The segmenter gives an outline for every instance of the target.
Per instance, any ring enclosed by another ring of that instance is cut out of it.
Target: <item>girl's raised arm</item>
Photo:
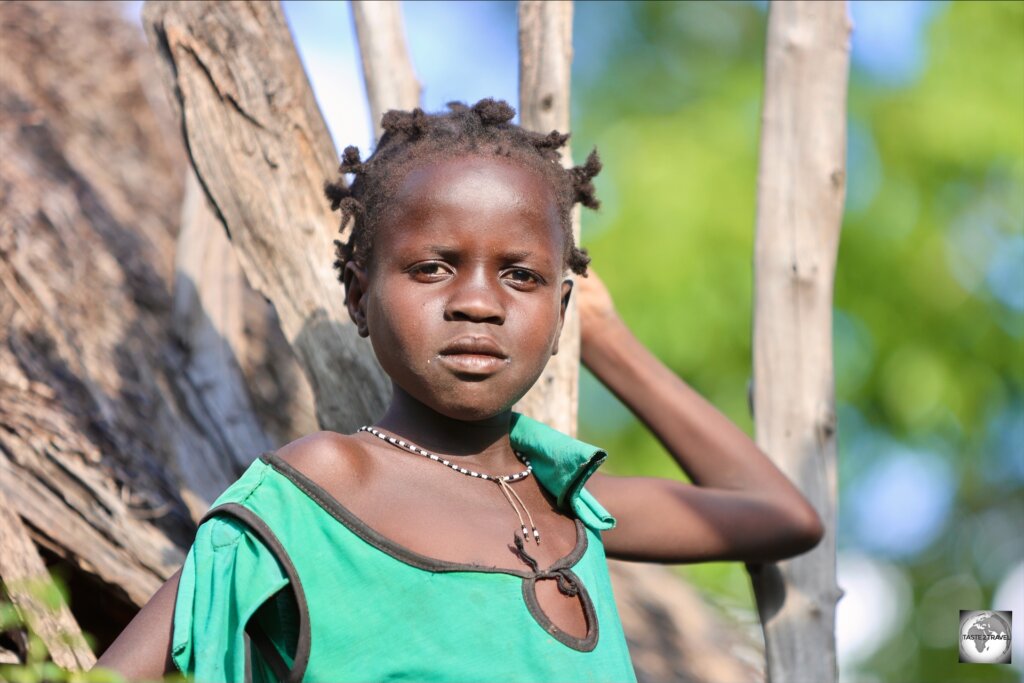
[[[625,326],[602,282],[591,269],[589,277],[576,279],[581,325],[581,360],[656,436],[696,486],[668,479],[594,475],[586,486],[618,521],[617,527],[602,534],[608,557],[670,563],[728,560],[754,562],[773,561],[806,552],[818,544],[824,532],[820,517],[802,494],[744,432],[658,360]]]

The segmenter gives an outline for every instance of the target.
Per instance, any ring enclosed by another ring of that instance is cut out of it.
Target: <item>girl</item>
[[[644,421],[695,485],[657,478],[613,477],[596,472],[606,453],[512,411],[556,351],[573,284],[566,271],[585,276],[589,259],[571,237],[571,209],[576,202],[597,208],[591,180],[601,168],[595,152],[582,167],[564,170],[557,157],[568,135],[530,133],[511,123],[514,112],[506,103],[484,100],[471,107],[453,103],[445,114],[389,111],[382,121],[385,132],[374,154],[363,163],[354,147],[346,149],[340,171],[356,175],[351,188],[328,183],[326,195],[354,230],[336,254],[349,314],[392,380],[393,398],[384,416],[350,436],[321,431],[261,457],[213,504],[182,569],[163,586],[98,662],[132,677],[155,677],[177,668],[202,680],[635,681],[611,591],[605,558],[675,563],[727,560],[767,563],[807,552],[823,537],[821,521],[812,506],[745,434],[652,356],[625,326],[596,276],[577,279],[583,363]]]

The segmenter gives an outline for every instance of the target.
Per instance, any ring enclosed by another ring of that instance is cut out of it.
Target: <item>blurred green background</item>
[[[848,186],[835,289],[834,333],[840,469],[839,545],[840,585],[848,591],[838,621],[843,679],[862,681],[1020,681],[1020,622],[1024,620],[1024,116],[1024,4],[1012,2],[864,3],[854,5],[855,41],[849,93]],[[752,262],[766,13],[751,3],[580,3],[577,8],[574,131],[576,157],[598,144],[607,169],[597,180],[604,211],[584,216],[584,241],[627,322],[652,351],[752,435],[745,394],[751,376]],[[581,437],[607,447],[616,473],[681,476],[653,438],[590,377],[584,377]],[[1014,667],[957,664],[959,609],[1017,609]],[[723,605],[754,611],[747,573],[737,562],[683,567],[681,571]],[[600,50],[588,50],[590,34],[601,34]]]

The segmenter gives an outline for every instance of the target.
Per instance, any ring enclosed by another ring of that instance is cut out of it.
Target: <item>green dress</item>
[[[613,596],[600,531],[614,527],[615,521],[582,485],[608,456],[601,450],[516,413],[509,439],[531,460],[538,482],[555,496],[560,507],[575,518],[578,539],[573,552],[545,569],[525,565],[522,571],[441,561],[413,552],[374,531],[303,474],[273,454],[262,455],[217,500],[201,524],[182,570],[174,613],[172,656],[178,669],[199,681],[615,681],[636,681]],[[535,595],[536,580],[557,579],[563,592],[579,595],[589,630],[583,639],[560,630],[544,613]]]

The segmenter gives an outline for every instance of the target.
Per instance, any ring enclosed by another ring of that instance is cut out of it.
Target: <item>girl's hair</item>
[[[576,246],[572,231],[572,208],[577,202],[593,209],[599,208],[592,181],[602,167],[595,148],[583,165],[567,169],[561,166],[559,151],[570,135],[553,131],[545,135],[528,131],[510,121],[516,112],[507,102],[487,98],[470,107],[458,102],[449,103],[447,112],[428,114],[418,107],[412,111],[390,110],[382,118],[383,135],[373,154],[363,162],[357,147],[349,146],[344,151],[337,181],[325,183],[324,190],[333,210],[341,209],[341,233],[354,221],[348,241],[336,240],[336,268],[342,282],[345,265],[350,261],[366,268],[372,257],[374,233],[399,188],[404,173],[425,159],[440,160],[471,154],[491,154],[511,159],[538,171],[551,186],[558,206],[565,247],[562,263],[576,273],[585,276],[589,258],[584,250]],[[346,173],[354,174],[354,180],[349,188],[343,180]]]

